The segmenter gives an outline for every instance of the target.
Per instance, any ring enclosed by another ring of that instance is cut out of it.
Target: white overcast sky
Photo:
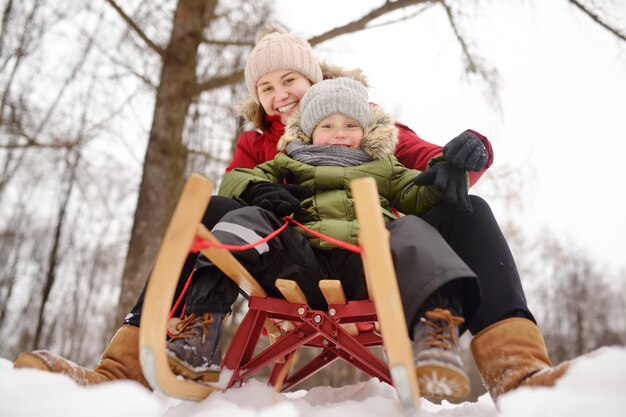
[[[464,76],[461,52],[442,7],[434,7],[408,21],[338,38],[315,47],[322,58],[347,67],[361,67],[371,82],[370,97],[426,139],[442,145],[466,128],[473,128],[488,136],[494,145],[496,169],[508,165],[524,171],[524,220],[535,234],[549,231],[585,249],[614,268],[626,267],[626,170],[626,43],[618,40],[564,0],[536,1],[511,0],[506,2],[487,1],[469,2],[459,23],[472,49],[488,66],[497,68],[500,78],[500,111],[492,104],[484,84]],[[277,18],[292,30],[308,37],[353,20],[381,4],[382,0],[340,1],[335,0],[301,1],[277,0]],[[604,1],[613,22],[621,22],[622,33],[626,33],[626,1]],[[506,212],[490,199],[499,219],[504,219]],[[474,192],[480,194],[480,186]]]

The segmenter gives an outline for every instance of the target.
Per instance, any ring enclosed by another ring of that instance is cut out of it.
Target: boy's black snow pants
[[[315,309],[327,309],[327,304],[318,285],[322,279],[337,279],[341,281],[347,298],[351,300],[367,299],[367,291],[360,254],[341,249],[320,249],[312,247],[305,236],[292,225],[273,238],[255,248],[231,252],[272,297],[283,297],[274,285],[276,278],[284,278],[296,281],[307,298],[310,306]],[[463,310],[470,317],[474,316],[480,297],[476,276],[454,252],[435,229],[420,218],[413,216],[405,216],[388,224],[391,250],[408,328],[411,329],[419,308],[429,295],[448,282],[455,281],[463,289],[460,293]],[[238,287],[217,268],[201,256],[186,302],[186,313],[221,312],[229,311],[238,294]],[[259,241],[280,227],[284,222],[269,211],[256,207],[245,207],[226,214],[212,230],[215,235],[223,244],[244,245]]]

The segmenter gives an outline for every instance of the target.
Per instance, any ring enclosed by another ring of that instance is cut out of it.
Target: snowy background
[[[474,51],[499,72],[499,95],[490,95],[483,81],[463,76],[462,54],[441,7],[433,7],[414,19],[338,38],[315,47],[321,57],[341,66],[362,68],[371,79],[371,98],[426,139],[442,145],[469,126],[487,135],[494,145],[495,163],[474,193],[483,194],[482,185],[502,167],[510,166],[524,177],[524,211],[510,213],[494,199],[489,200],[500,220],[515,215],[527,232],[553,234],[576,243],[602,263],[623,269],[626,246],[626,228],[623,157],[626,153],[626,46],[565,1],[482,1],[480,7],[466,9],[461,23]],[[400,414],[393,388],[374,380],[341,388],[321,387],[279,396],[259,381],[251,381],[242,388],[214,394],[201,403],[176,401],[127,381],[83,389],[64,377],[30,370],[13,370],[9,359],[0,359],[0,416],[134,416],[190,417],[195,416],[265,416],[269,417],[322,416],[363,417]],[[439,405],[423,400],[419,416],[462,417],[521,416],[605,417],[626,415],[626,348],[605,348],[576,364],[554,389],[522,389],[502,397],[498,411],[485,394],[477,402]],[[300,2],[281,0],[277,2],[277,17],[293,30],[309,37],[345,22],[380,4],[380,0]],[[607,1],[614,22],[626,22],[626,1]],[[16,325],[8,324],[2,342],[18,341]],[[140,149],[146,136],[144,131],[135,144]],[[104,172],[113,179],[116,173]]]
[[[32,370],[13,370],[11,361],[0,359],[0,415],[7,417],[198,417],[206,416],[235,417],[361,417],[400,416],[402,412],[393,388],[374,379],[340,388],[319,387],[306,391],[296,391],[285,395],[276,393],[262,382],[251,380],[242,387],[221,393],[214,393],[202,402],[179,401],[155,392],[151,393],[135,382],[117,382],[86,388],[79,386],[65,376]],[[579,360],[553,388],[524,388],[502,396],[497,410],[487,393],[474,402],[436,404],[423,399],[417,417],[622,417],[626,408],[626,349],[615,347],[601,349]]]

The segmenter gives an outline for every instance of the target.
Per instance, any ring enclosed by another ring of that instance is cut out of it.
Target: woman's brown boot
[[[554,368],[548,356],[543,337],[536,325],[532,321],[522,318],[509,318],[493,324],[479,332],[473,339],[470,346],[474,359],[484,384],[494,401],[502,394],[521,386],[552,386],[567,370],[569,363],[565,362]]]
[[[14,368],[27,368],[38,369],[50,372],[65,374],[81,385],[92,385],[115,380],[135,380],[147,388],[151,389],[143,375],[139,361],[139,327],[123,325],[115,334],[103,354],[97,367],[93,370],[86,369],[69,360],[45,350],[39,350],[20,354],[14,362]]]

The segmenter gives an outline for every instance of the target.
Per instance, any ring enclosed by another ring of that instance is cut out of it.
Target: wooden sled
[[[219,382],[211,385],[180,378],[171,371],[166,356],[166,325],[177,281],[185,259],[195,237],[208,241],[218,241],[200,222],[210,198],[214,183],[194,173],[187,181],[163,240],[146,290],[140,325],[140,361],[145,376],[152,387],[174,397],[189,400],[202,400],[212,392],[240,385],[245,379],[266,366],[273,366],[268,383],[285,391],[336,360],[342,359],[369,375],[394,385],[406,411],[418,409],[420,395],[414,367],[412,350],[407,330],[389,246],[389,234],[384,224],[375,182],[371,177],[353,181],[352,188],[357,216],[361,226],[359,239],[370,300],[346,301],[339,281],[321,281],[320,286],[329,306],[327,311],[309,309],[306,298],[295,282],[281,279],[275,284],[286,299],[268,297],[264,290],[228,250],[217,248],[202,249],[202,253],[240,286],[249,296],[249,310],[233,337],[222,362],[222,370]],[[292,360],[298,349],[303,346],[320,348],[322,353],[290,375]],[[254,352],[264,327],[272,343],[258,354]],[[384,345],[387,360],[386,364],[371,352],[369,347]],[[281,329],[276,326],[276,321],[289,324]],[[376,330],[376,322],[383,336]]]

